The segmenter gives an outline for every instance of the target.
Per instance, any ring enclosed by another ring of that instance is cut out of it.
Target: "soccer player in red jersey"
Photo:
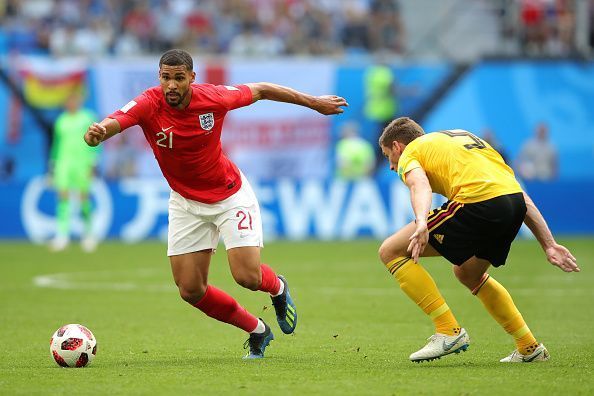
[[[286,87],[270,83],[252,83],[234,86],[217,86],[209,84],[196,84],[192,58],[187,52],[175,49],[164,53],[159,62],[159,86],[150,88],[99,123],[90,124],[84,139],[90,147],[96,145],[133,125],[141,126],[162,171],[171,188],[169,206],[168,254],[175,282],[183,299],[212,318],[238,327],[249,333],[249,352],[245,358],[262,358],[266,347],[274,337],[268,325],[250,313],[231,296],[207,282],[209,265],[220,235],[225,243],[232,276],[238,284],[251,290],[270,293],[280,328],[286,334],[293,333],[297,323],[297,314],[286,280],[260,261],[260,250],[263,245],[262,226],[258,202],[249,184],[235,164],[222,152],[221,135],[224,119],[228,111],[249,105],[263,99],[291,103],[308,107],[324,115],[341,114],[347,103],[344,98],[337,96],[311,96]]]

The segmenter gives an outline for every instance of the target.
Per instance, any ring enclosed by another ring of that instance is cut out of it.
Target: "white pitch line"
[[[161,292],[175,290],[174,284],[144,284],[131,281],[120,282],[104,281],[91,281],[91,279],[110,277],[113,278],[115,274],[120,275],[123,273],[130,274],[132,278],[145,278],[149,275],[157,273],[157,271],[149,269],[142,269],[135,271],[101,271],[61,273],[47,274],[34,277],[32,281],[35,286],[42,288],[49,288],[67,290],[130,291],[142,290],[145,291],[156,291]]]
[[[131,280],[118,282],[110,281],[114,278],[122,279],[127,278],[137,279],[148,278],[161,272],[157,270],[144,268],[143,269],[120,271],[101,271],[58,273],[35,276],[32,281],[36,287],[69,290],[123,291],[139,291],[170,292],[176,289],[173,283],[145,284]],[[527,288],[515,287],[510,289],[511,295],[525,295],[530,296],[534,295],[560,297],[571,297],[594,296],[594,289],[570,287],[564,288]],[[369,296],[381,296],[399,294],[398,287],[326,287],[314,288],[313,292],[317,294],[338,295],[347,293]],[[464,288],[442,288],[442,292],[449,293],[466,292]],[[307,285],[294,288],[308,293],[312,287]],[[97,281],[97,278],[108,278],[104,281]]]

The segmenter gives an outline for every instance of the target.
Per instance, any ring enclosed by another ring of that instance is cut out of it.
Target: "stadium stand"
[[[107,54],[128,56],[159,52],[167,48],[180,47],[201,54],[226,54],[257,57],[287,55],[324,55],[365,54],[378,52],[411,57],[429,56],[459,60],[475,59],[479,56],[498,54],[538,56],[565,56],[577,52],[589,52],[592,45],[593,2],[571,0],[444,0],[437,2],[430,0],[224,0],[213,1],[181,0],[120,1],[106,0],[33,0],[27,1],[8,0],[0,2],[0,53],[103,56]]]

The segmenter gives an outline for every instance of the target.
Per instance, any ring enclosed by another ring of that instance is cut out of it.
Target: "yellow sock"
[[[526,324],[521,314],[515,305],[510,294],[501,284],[487,274],[486,273],[480,284],[472,291],[481,301],[489,313],[505,330],[509,334],[514,338],[519,352],[525,355],[531,354],[538,347],[538,343]]]
[[[416,263],[409,257],[399,257],[386,264],[386,267],[399,283],[401,288],[433,321],[437,332],[442,334],[453,335],[460,333],[460,326],[437,288],[436,284],[429,274],[421,265]]]

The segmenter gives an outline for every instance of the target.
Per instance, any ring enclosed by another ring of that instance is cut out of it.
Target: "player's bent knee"
[[[178,287],[180,296],[183,300],[193,305],[197,303],[203,297],[206,292],[206,286],[194,287],[186,287],[179,285]]]
[[[390,258],[387,247],[385,245],[385,240],[380,247],[378,251],[378,254],[381,261],[385,264],[389,262],[390,260]]]
[[[401,254],[393,249],[389,247],[385,240],[380,247],[378,251],[378,255],[379,255],[381,261],[385,264],[389,263],[392,260],[396,258],[401,256],[405,256],[407,254]]]
[[[482,278],[483,274],[477,277],[477,274],[466,272],[462,267],[453,265],[453,271],[457,279],[465,286],[470,290],[473,290],[480,282]]]
[[[257,272],[251,273],[245,273],[238,275],[234,277],[236,282],[241,286],[250,290],[255,291],[259,289],[261,282],[261,274]]]

